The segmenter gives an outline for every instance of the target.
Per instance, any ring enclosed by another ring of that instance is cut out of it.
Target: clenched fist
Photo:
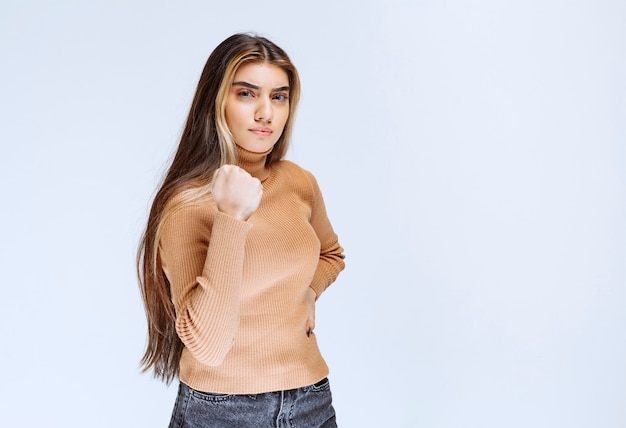
[[[261,199],[263,190],[261,182],[256,178],[252,177],[246,170],[234,165],[224,165],[215,171],[212,190],[218,211],[236,218],[242,221],[246,221],[257,209]]]

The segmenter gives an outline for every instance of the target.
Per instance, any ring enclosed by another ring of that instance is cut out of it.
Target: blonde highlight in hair
[[[225,164],[237,164],[236,144],[227,125],[225,115],[226,102],[236,72],[244,64],[255,62],[267,63],[281,67],[287,74],[290,86],[289,115],[282,134],[267,157],[266,163],[270,164],[284,158],[291,138],[296,109],[300,96],[300,80],[296,69],[285,52],[271,41],[259,36],[247,34],[234,34],[218,45],[208,58],[200,78],[176,153],[152,204],[146,228],[140,242],[137,258],[138,277],[148,324],[148,342],[141,362],[144,371],[152,370],[155,376],[169,383],[179,374],[178,364],[184,346],[176,332],[175,326],[176,316],[169,283],[162,268],[159,247],[164,222],[175,212],[191,204],[204,203],[211,199],[211,186],[215,171]]]

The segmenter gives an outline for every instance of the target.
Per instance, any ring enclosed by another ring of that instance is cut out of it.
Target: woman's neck
[[[273,147],[267,151],[262,153],[251,152],[239,146],[236,146],[238,158],[238,166],[244,169],[251,175],[263,182],[269,175],[269,169],[266,164],[267,155],[271,152]]]

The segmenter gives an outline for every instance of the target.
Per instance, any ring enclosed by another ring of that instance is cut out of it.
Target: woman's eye
[[[238,93],[238,95],[241,97],[248,97],[252,96],[252,93],[250,91],[246,90],[243,90]]]
[[[276,94],[275,96],[274,94],[274,99],[281,102],[286,101],[288,100],[288,96],[285,94]]]

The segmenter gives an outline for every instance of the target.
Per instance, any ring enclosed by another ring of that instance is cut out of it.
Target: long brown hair
[[[162,269],[159,251],[159,243],[161,226],[168,215],[182,206],[204,200],[209,196],[213,174],[221,165],[237,163],[236,147],[225,120],[225,104],[235,73],[242,64],[254,62],[264,62],[279,66],[287,72],[290,88],[289,105],[290,113],[282,134],[267,158],[268,165],[283,158],[287,151],[300,92],[300,84],[297,71],[284,51],[266,38],[248,34],[235,34],[220,43],[210,55],[202,72],[176,153],[152,204],[145,231],[140,241],[137,258],[138,277],[148,323],[148,341],[141,363],[144,372],[153,369],[154,376],[169,383],[178,375],[181,352],[184,346],[175,330],[175,310],[171,297],[169,283]]]

